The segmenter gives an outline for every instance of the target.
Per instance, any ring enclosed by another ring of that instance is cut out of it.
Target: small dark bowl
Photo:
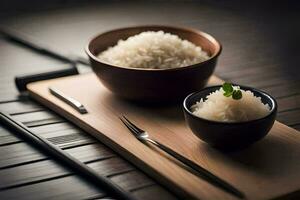
[[[192,92],[203,88],[212,74],[216,65],[217,59],[221,52],[221,45],[218,41],[208,34],[197,30],[166,26],[136,26],[138,27],[133,27],[118,29],[103,33],[95,37],[91,40],[86,48],[86,52],[89,57],[93,71],[94,71],[103,85],[115,94],[121,97],[132,100],[143,102],[182,101],[185,96]],[[131,68],[124,66],[115,66],[104,62],[98,59],[97,55],[109,47],[117,44],[118,40],[127,38],[145,31],[158,31],[160,30],[177,35],[182,38],[202,47],[210,55],[209,59],[203,62],[188,66],[179,68],[167,69],[149,69]]]
[[[191,112],[190,107],[202,98],[205,100],[207,95],[215,91],[221,87],[220,85],[218,86],[208,87],[198,92],[188,95],[185,99],[183,103],[184,111],[185,118],[188,125],[191,129],[194,134],[202,140],[208,143],[208,144],[217,148],[230,150],[239,149],[246,147],[255,142],[263,138],[269,132],[273,125],[276,117],[277,109],[277,104],[275,99],[266,93],[262,91],[248,87],[243,86],[239,87],[244,90],[249,90],[253,92],[255,96],[260,97],[263,103],[269,105],[272,111],[266,116],[262,118],[244,122],[221,122],[209,120],[196,116]]]

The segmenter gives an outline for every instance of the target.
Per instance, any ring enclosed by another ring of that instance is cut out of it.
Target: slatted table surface
[[[268,92],[276,98],[279,105],[278,120],[300,131],[300,81],[298,64],[300,35],[299,30],[299,14],[296,6],[274,6],[266,11],[267,4],[260,7],[231,4],[222,5],[219,1],[205,2],[194,1],[180,2],[159,2],[111,2],[87,4],[66,4],[62,6],[52,6],[32,12],[21,11],[12,15],[2,12],[1,26],[12,28],[52,49],[65,55],[85,57],[83,48],[90,37],[96,33],[119,27],[142,24],[164,24],[194,27],[210,33],[220,40],[223,45],[223,51],[215,73],[222,78],[236,83],[253,86]],[[13,78],[17,75],[59,68],[68,67],[68,64],[52,59],[0,38],[0,110],[10,113],[14,118],[100,173],[104,175],[140,199],[177,199],[172,193],[121,157],[86,133],[46,108],[25,97],[20,97],[14,86]],[[108,198],[106,192],[92,184],[32,146],[1,125],[0,130],[0,199],[101,199]],[[82,71],[90,71],[85,67],[81,67]]]

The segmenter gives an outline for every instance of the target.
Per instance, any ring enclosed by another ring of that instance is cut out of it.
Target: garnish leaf
[[[232,92],[225,92],[223,95],[227,97],[230,97],[232,94]]]
[[[225,82],[222,86],[222,88],[224,91],[223,95],[226,97],[228,97],[233,96],[231,97],[235,100],[238,100],[242,98],[242,94],[241,90],[237,89],[234,89],[234,88],[231,83],[229,83]]]
[[[232,94],[232,98],[236,100],[238,100],[242,98],[242,92],[239,90],[234,90]]]
[[[229,83],[225,82],[222,86],[223,89],[225,93],[232,93],[234,89],[233,88],[231,83]]]

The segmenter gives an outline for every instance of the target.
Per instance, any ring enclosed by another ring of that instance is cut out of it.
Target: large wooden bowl
[[[126,99],[148,102],[181,101],[188,94],[203,88],[214,71],[217,61],[217,59],[221,52],[221,44],[209,34],[197,30],[165,26],[140,26],[136,27],[132,27],[119,29],[103,33],[93,38],[86,47],[86,52],[89,57],[91,64],[93,70],[99,78],[103,85],[115,94]],[[158,31],[160,30],[177,35],[181,38],[200,46],[209,53],[210,57],[209,59],[203,62],[185,67],[170,69],[147,69],[131,68],[123,66],[115,66],[104,62],[97,58],[97,55],[109,47],[117,44],[118,40],[127,38],[145,31]]]

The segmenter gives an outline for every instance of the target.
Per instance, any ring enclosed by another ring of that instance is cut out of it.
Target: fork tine
[[[138,131],[141,132],[146,132],[135,125],[131,122],[130,123],[129,119],[127,119],[123,114],[123,118],[133,127]]]
[[[134,125],[133,127],[132,123],[129,122],[129,120],[123,117],[122,118],[124,123],[128,124],[126,125],[128,126],[134,131],[138,134],[141,133],[140,129],[137,129]]]
[[[122,118],[125,123],[129,126],[132,128],[130,129],[132,129],[138,134],[142,132],[142,131],[135,126],[133,126],[133,125],[128,119],[124,118],[124,115]]]
[[[123,119],[120,117],[119,118],[122,122],[129,130],[134,136],[137,136],[138,132],[129,125],[128,122],[127,122]]]

